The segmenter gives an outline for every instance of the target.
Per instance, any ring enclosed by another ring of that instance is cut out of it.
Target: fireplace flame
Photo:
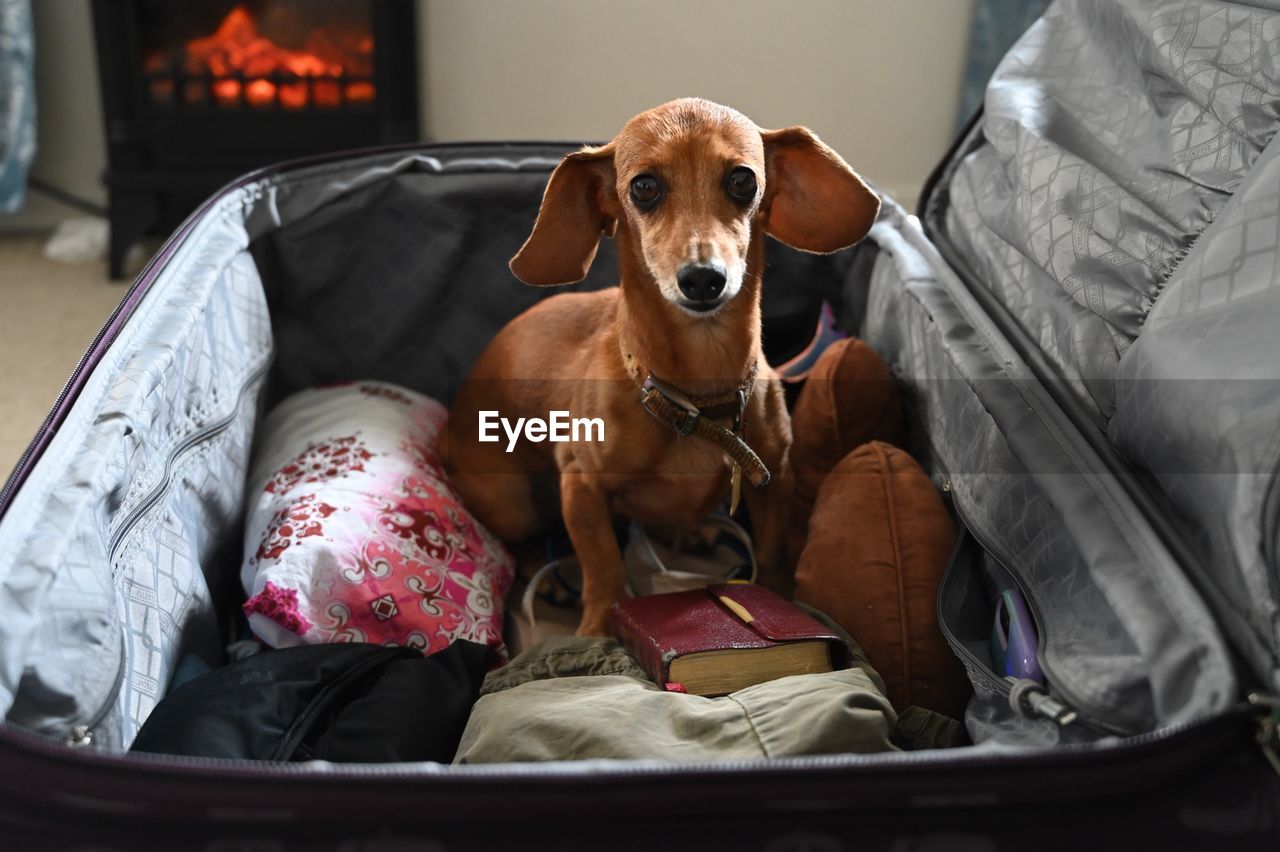
[[[370,105],[376,95],[372,77],[373,38],[367,33],[332,32],[320,27],[308,33],[300,50],[283,48],[261,34],[253,14],[243,6],[235,6],[212,34],[188,41],[179,52],[161,51],[149,57],[145,68],[151,76],[151,96],[155,103],[171,104],[175,97],[175,75],[187,76],[180,95],[186,104],[200,104],[208,98],[219,107],[238,107],[243,103],[255,108],[303,109],[311,105],[324,108]]]

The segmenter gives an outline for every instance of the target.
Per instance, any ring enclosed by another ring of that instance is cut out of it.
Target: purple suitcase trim
[[[143,269],[78,363],[45,419],[0,491],[0,520],[4,517],[18,490],[28,477],[77,399],[87,380],[149,290],[155,279],[194,224],[210,207],[228,193],[267,174],[264,170],[241,178],[214,194],[185,220]]]

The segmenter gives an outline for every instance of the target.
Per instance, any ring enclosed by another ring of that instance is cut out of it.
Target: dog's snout
[[[706,264],[686,264],[677,272],[677,283],[680,290],[686,298],[695,303],[708,303],[716,301],[725,288],[726,280],[725,270],[718,265]]]

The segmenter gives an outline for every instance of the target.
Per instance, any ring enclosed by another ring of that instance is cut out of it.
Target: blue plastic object
[[[1046,682],[1038,661],[1039,640],[1035,625],[1025,601],[1017,589],[1005,589],[997,598],[996,610],[991,639],[991,657],[996,672],[1000,675],[1032,680],[1042,685]]]

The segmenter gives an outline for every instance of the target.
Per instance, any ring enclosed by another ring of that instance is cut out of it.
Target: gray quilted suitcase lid
[[[1076,423],[1130,487],[1215,612],[1222,628],[1268,690],[1280,689],[1280,206],[1280,66],[1273,46],[1280,37],[1280,10],[1266,4],[1171,0],[1162,2],[1058,0],[1005,57],[987,88],[984,112],[936,176],[922,209],[927,232]]]

